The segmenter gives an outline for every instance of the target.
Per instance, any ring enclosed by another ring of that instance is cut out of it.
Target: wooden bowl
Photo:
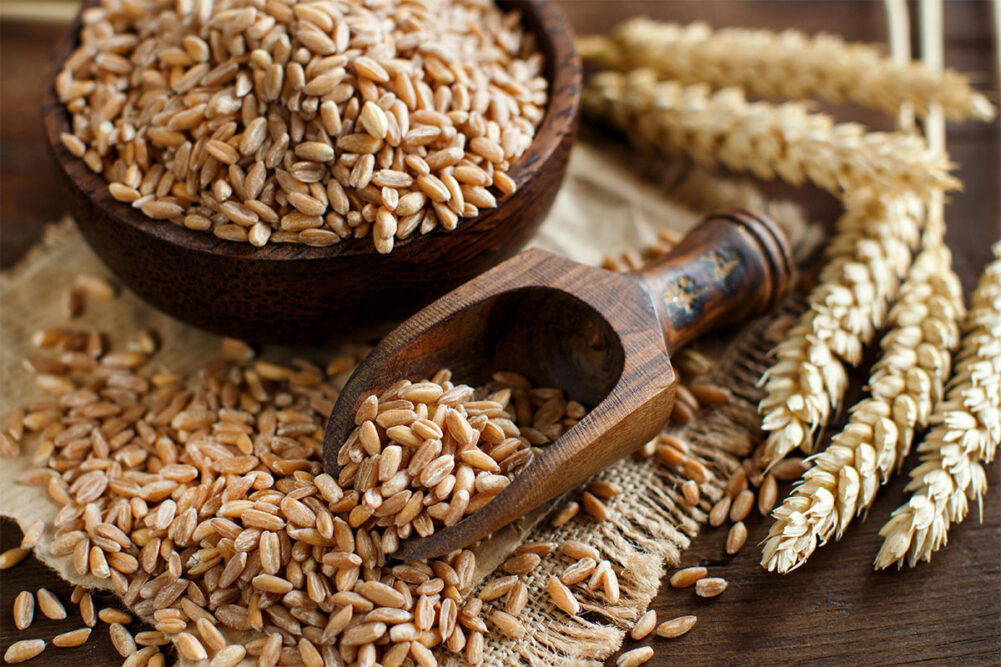
[[[210,331],[254,342],[319,343],[343,337],[378,333],[391,323],[402,320],[443,294],[517,252],[531,238],[550,209],[565,172],[570,148],[576,132],[582,72],[568,21],[553,0],[532,0],[502,4],[507,8],[518,7],[545,57],[550,100],[534,141],[509,172],[519,186],[514,194],[500,198],[498,207],[462,221],[454,232],[438,230],[397,242],[391,254],[378,255],[370,237],[345,240],[334,246],[319,248],[296,244],[270,244],[262,248],[222,240],[210,234],[147,218],[141,212],[111,198],[103,175],[95,174],[63,147],[58,137],[69,129],[69,116],[53,90],[58,69],[77,43],[79,19],[51,57],[52,64],[43,99],[43,119],[49,147],[61,168],[75,222],[95,252],[125,285],[156,307],[180,319]]]

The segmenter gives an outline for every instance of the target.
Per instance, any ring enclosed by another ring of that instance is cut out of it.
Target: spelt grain
[[[689,387],[691,393],[699,404],[707,406],[720,406],[725,404],[731,399],[731,393],[727,388],[712,384],[705,383],[701,384],[696,384]]]
[[[763,478],[758,497],[758,510],[764,516],[768,516],[774,507],[777,500],[777,483],[774,475],[770,474]]]
[[[208,655],[204,647],[195,636],[187,632],[181,632],[173,638],[174,644],[177,649],[180,656],[187,660],[195,661],[206,660]]]
[[[611,519],[611,515],[606,505],[595,496],[588,492],[584,492],[581,497],[581,502],[585,511],[599,521],[607,521]]]
[[[749,515],[754,504],[755,498],[754,492],[749,489],[745,489],[738,494],[734,500],[730,508],[729,517],[732,522],[737,522],[742,521]]]
[[[693,585],[701,579],[707,576],[708,572],[705,567],[697,566],[680,569],[672,575],[669,581],[672,588],[685,588]]]
[[[517,639],[525,635],[526,631],[525,627],[515,618],[509,614],[499,610],[495,610],[490,617],[493,623],[499,632],[510,639]]]
[[[129,614],[117,609],[108,607],[100,610],[97,615],[101,621],[110,624],[117,623],[123,625],[127,625],[132,622],[132,618]]]
[[[626,651],[617,658],[616,663],[617,667],[636,667],[649,661],[654,656],[654,651],[650,646],[645,646]]]
[[[559,527],[566,524],[578,514],[580,507],[577,502],[571,501],[562,506],[553,517],[550,523],[554,527]]]
[[[32,640],[22,640],[12,643],[4,653],[4,659],[5,663],[12,664],[23,662],[31,659],[42,653],[45,647],[45,642],[39,638]]]
[[[611,604],[618,604],[620,597],[620,589],[617,576],[609,565],[604,571],[602,585],[606,600]]]
[[[725,547],[725,550],[728,555],[734,555],[740,551],[747,539],[747,529],[742,521],[737,521],[731,528],[728,534]]]
[[[503,566],[504,571],[510,574],[518,575],[530,573],[541,561],[541,557],[537,554],[533,553],[525,553],[514,556],[506,561]]]
[[[52,639],[52,645],[59,647],[74,647],[79,646],[85,643],[89,637],[91,632],[91,628],[86,627],[71,631],[59,634]]]
[[[809,469],[809,465],[801,458],[792,457],[783,459],[771,467],[770,474],[776,480],[780,482],[790,482],[798,479]]]
[[[39,588],[36,593],[39,609],[47,618],[55,620],[62,620],[67,617],[66,610],[56,596],[44,588]]]
[[[85,624],[89,627],[95,627],[97,619],[95,612],[93,600],[92,596],[88,593],[85,593],[81,598],[79,604],[79,608],[81,616]]]
[[[620,494],[623,490],[621,486],[613,482],[605,481],[593,481],[587,484],[587,490],[595,496],[606,499],[614,497]]]
[[[701,597],[715,597],[721,594],[726,590],[728,583],[725,579],[713,577],[706,577],[699,579],[696,583],[696,594]]]
[[[651,609],[644,613],[636,622],[630,632],[630,637],[635,640],[640,640],[646,637],[654,630],[657,625],[657,616],[656,611]]]
[[[700,495],[698,485],[694,480],[686,480],[681,487],[685,502],[690,508],[698,505]]]
[[[709,471],[702,463],[702,462],[692,458],[686,458],[681,466],[687,476],[698,484],[704,484],[709,481]]]
[[[22,591],[16,596],[13,607],[13,611],[14,623],[18,630],[23,630],[27,628],[31,625],[34,615],[34,597],[30,591]]]
[[[30,552],[30,549],[18,548],[12,548],[0,554],[0,570],[8,569],[16,565],[26,558]]]
[[[117,651],[124,659],[137,652],[137,647],[131,634],[121,623],[113,622],[109,624],[109,634],[112,644]]]
[[[195,13],[173,8],[163,13],[147,0],[132,11],[112,5],[92,9],[92,23],[80,30],[80,46],[65,62],[57,92],[70,113],[74,131],[61,134],[62,146],[108,178],[110,195],[157,219],[165,219],[233,241],[262,245],[284,241],[326,247],[349,237],[371,236],[378,251],[389,252],[404,218],[416,215],[423,234],[439,226],[446,229],[497,201],[485,186],[510,194],[517,184],[506,172],[531,144],[547,100],[542,57],[518,23],[519,13],[504,14],[494,5],[447,4],[456,10],[432,12],[418,20],[396,20],[392,6],[349,6],[332,21],[330,13],[310,5],[227,8],[210,2]],[[458,174],[476,174],[476,190],[465,196]],[[432,177],[435,196],[450,205],[425,200],[421,192]],[[373,201],[385,204],[375,225],[370,224],[369,208]],[[418,38],[429,29],[438,36],[433,45]],[[176,28],[173,41],[165,39],[162,25]],[[166,52],[166,57],[146,58],[147,52]]]
[[[560,576],[561,581],[568,586],[576,584],[590,577],[597,567],[597,563],[595,559],[591,557],[584,557],[567,567]]]
[[[749,477],[746,470],[742,467],[738,467],[730,477],[725,488],[725,495],[732,500],[736,498],[740,493],[748,488]]]
[[[525,583],[519,580],[512,586],[507,595],[505,602],[505,612],[514,617],[519,616],[527,604],[528,600],[528,588]]]
[[[656,634],[661,637],[671,639],[679,637],[687,633],[693,628],[697,621],[697,617],[692,615],[674,618],[659,625],[656,630]]]

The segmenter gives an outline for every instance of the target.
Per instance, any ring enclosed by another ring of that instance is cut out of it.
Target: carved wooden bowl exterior
[[[534,141],[510,173],[519,186],[514,194],[500,198],[498,207],[461,222],[457,231],[437,231],[399,241],[389,255],[376,254],[371,238],[345,240],[335,246],[318,248],[297,244],[274,244],[258,248],[149,218],[109,195],[105,178],[93,172],[63,147],[58,137],[69,128],[69,116],[54,94],[54,79],[62,62],[75,46],[79,20],[54,52],[43,100],[43,119],[49,147],[61,168],[75,222],[95,252],[125,285],[156,307],[176,317],[210,331],[255,342],[316,343],[380,331],[385,325],[403,319],[438,297],[516,253],[530,239],[550,209],[565,172],[570,148],[576,132],[582,72],[569,26],[561,10],[550,0],[501,3],[507,8],[520,8],[545,57],[551,99]]]

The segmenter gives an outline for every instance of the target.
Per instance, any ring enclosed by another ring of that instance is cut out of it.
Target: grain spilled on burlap
[[[561,571],[568,561],[557,555],[549,556],[527,579],[530,603],[521,617],[529,632],[518,642],[491,636],[485,648],[485,665],[597,664],[620,647],[626,627],[648,607],[666,568],[675,565],[707,516],[708,509],[721,493],[722,481],[757,439],[756,382],[766,364],[764,356],[771,344],[760,335],[767,325],[767,317],[741,329],[741,337],[718,337],[700,346],[718,362],[713,377],[730,388],[735,398],[723,408],[701,411],[698,418],[681,431],[713,476],[703,487],[700,506],[688,509],[681,499],[679,474],[654,462],[628,458],[597,476],[620,483],[625,492],[608,502],[614,520],[601,523],[581,517],[556,530],[543,518],[558,505],[531,514],[478,549],[480,575],[485,578],[525,539],[560,542],[572,538],[592,545],[613,564],[620,581],[621,597],[618,605],[607,605],[599,598],[582,598],[582,619],[571,619],[553,606],[545,592],[548,573]],[[739,205],[768,212],[788,233],[799,257],[805,256],[816,245],[817,226],[808,224],[796,205],[765,200],[752,186],[718,179],[688,165],[653,162],[642,177],[632,170],[636,156],[618,148],[599,149],[580,142],[572,154],[567,180],[533,245],[595,265],[606,255],[640,249],[655,242],[658,229],[686,230],[709,210]],[[30,337],[37,329],[63,325],[61,295],[78,273],[108,274],[69,221],[47,229],[45,240],[15,268],[0,275],[0,376],[5,389],[0,397],[0,415],[39,397],[31,375],[20,362],[31,352]],[[218,355],[219,337],[191,328],[157,311],[126,290],[115,302],[91,304],[73,326],[108,331],[112,347],[120,346],[146,328],[159,332],[163,346],[150,363],[159,370],[187,373]],[[57,510],[43,489],[17,485],[17,475],[30,465],[27,455],[0,465],[0,512],[25,527],[40,519],[50,524]],[[47,552],[52,534],[48,527],[35,550],[38,557],[68,581],[99,589],[104,582],[75,574],[68,558],[54,558]],[[325,363],[343,350],[267,348],[261,358],[281,361],[297,355]],[[226,633],[228,641],[245,641],[253,635]],[[794,312],[803,305],[788,299],[781,309]]]

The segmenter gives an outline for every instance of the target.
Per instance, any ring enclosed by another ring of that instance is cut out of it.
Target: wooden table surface
[[[999,664],[1001,657],[1001,468],[996,461],[988,470],[991,489],[985,500],[982,521],[974,514],[950,532],[950,545],[929,564],[898,572],[873,572],[870,565],[881,541],[876,531],[904,498],[905,475],[883,488],[866,521],[853,524],[842,541],[819,550],[803,569],[783,577],[764,572],[757,563],[759,551],[752,547],[766,535],[767,522],[756,514],[748,521],[749,547],[733,558],[723,557],[724,530],[706,529],[683,556],[683,565],[709,564],[732,583],[724,596],[704,601],[689,591],[662,590],[653,606],[662,620],[685,614],[699,615],[694,631],[679,640],[652,642],[658,654],[649,664],[899,664]],[[40,238],[44,223],[59,218],[66,211],[43,145],[38,103],[40,75],[50,48],[64,26],[7,19],[0,24],[0,267],[11,267]],[[638,13],[681,22],[703,19],[715,26],[739,25],[835,32],[854,40],[885,42],[886,24],[880,1],[804,1],[793,3],[719,0],[663,1],[562,0],[578,33],[603,31],[622,18]],[[965,288],[969,291],[989,254],[989,244],[1001,236],[1001,163],[998,121],[988,125],[950,126],[948,148],[965,188],[952,196],[947,212],[948,241]],[[969,73],[998,100],[991,52],[990,11],[988,2],[946,2],[946,63]],[[21,637],[9,622],[13,597],[23,588],[49,587],[68,603],[70,588],[32,558],[0,576],[0,651]],[[29,664],[101,665],[119,662],[102,626],[92,640],[79,649],[50,649]],[[817,219],[832,222],[839,210],[835,199],[809,189],[796,195]],[[79,627],[79,616],[73,612],[66,621],[37,620],[30,635],[50,639],[55,633]],[[21,533],[7,521],[0,532],[0,550],[16,546]],[[852,113],[851,117],[886,126],[886,120],[876,115]]]

